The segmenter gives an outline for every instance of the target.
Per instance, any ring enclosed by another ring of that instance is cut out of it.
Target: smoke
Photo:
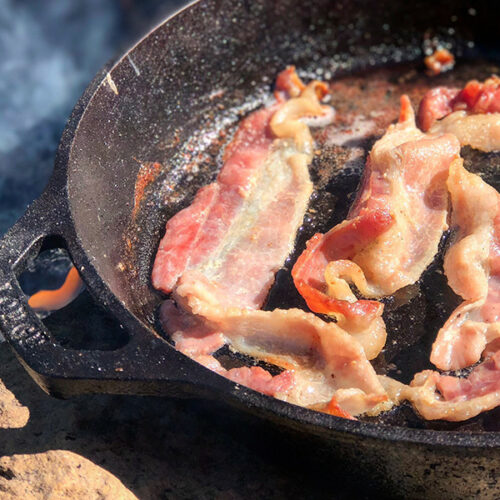
[[[114,30],[117,16],[112,1],[89,0],[82,2],[62,2],[58,0],[44,0],[38,9],[28,9],[25,2],[0,0],[0,47],[3,55],[0,61],[0,95],[9,97],[0,100],[0,153],[11,150],[22,142],[23,134],[45,118],[69,109],[76,93],[81,91],[89,77],[110,55],[110,35]]]
[[[115,49],[120,19],[119,4],[110,0],[88,0],[84,2],[52,0],[38,1],[0,0],[0,236],[14,222],[30,201],[40,194],[52,170],[55,150],[66,119],[78,97],[99,67],[103,65]]]
[[[0,238],[24,211],[27,205],[41,193],[51,173],[57,145],[66,121],[76,101],[96,72],[112,57],[120,54],[135,39],[183,4],[186,0],[0,0]]]

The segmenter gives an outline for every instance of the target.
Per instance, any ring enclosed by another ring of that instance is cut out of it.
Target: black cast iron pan
[[[235,384],[211,372],[176,351],[158,328],[155,312],[163,297],[152,289],[149,278],[153,259],[166,219],[189,202],[197,189],[214,178],[221,151],[242,115],[263,104],[275,75],[288,64],[295,64],[305,78],[316,77],[334,81],[332,99],[345,132],[353,137],[341,143],[325,131],[316,135],[321,151],[311,169],[318,188],[297,243],[298,253],[311,233],[326,229],[344,217],[357,185],[367,149],[397,114],[397,99],[403,91],[417,99],[429,85],[461,83],[472,77],[483,78],[495,70],[500,54],[493,18],[488,3],[416,1],[410,4],[386,1],[242,1],[210,0],[195,3],[154,30],[116,64],[98,74],[78,103],[63,134],[49,186],[0,242],[0,326],[5,336],[36,382],[47,392],[60,397],[88,393],[194,396],[216,398],[306,435],[315,436],[359,470],[407,496],[454,496],[478,493],[497,495],[496,470],[500,460],[500,440],[496,412],[459,426],[423,423],[406,405],[376,420],[348,421],[281,402]],[[15,277],[41,248],[65,246],[94,297],[118,318],[128,336],[125,346],[113,351],[76,350],[59,346],[28,305]],[[387,348],[376,362],[378,370],[408,382],[414,372],[427,367],[430,344],[440,321],[458,302],[439,273],[439,257],[417,285],[386,301],[386,318],[392,335]],[[460,59],[456,72],[429,82],[421,71],[422,46],[446,43]],[[285,270],[279,273],[266,308],[303,306]],[[498,155],[482,155],[464,150],[467,167],[477,171],[498,188]],[[371,117],[371,125],[352,121],[356,113]]]

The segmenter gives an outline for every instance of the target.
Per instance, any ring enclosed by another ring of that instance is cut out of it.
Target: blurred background
[[[41,193],[51,173],[57,145],[68,116],[79,97],[96,72],[108,61],[117,57],[161,20],[187,2],[183,0],[0,0],[0,237],[23,212],[28,204]]]

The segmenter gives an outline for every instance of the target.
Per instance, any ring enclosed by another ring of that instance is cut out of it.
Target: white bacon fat
[[[468,146],[487,152],[500,150],[500,78],[495,75],[483,82],[473,80],[467,83],[463,89],[438,87],[428,91],[422,100],[419,109],[419,124],[422,130],[432,133],[453,133],[459,140],[461,145]]]
[[[464,302],[455,310],[438,334],[432,350],[431,361],[441,370],[457,370],[471,365],[479,361],[483,352],[488,345],[500,336],[500,195],[495,189],[487,184],[478,176],[467,172],[463,167],[462,160],[458,160],[452,165],[448,182],[452,203],[452,225],[457,229],[456,240],[445,256],[444,269],[450,286],[456,293],[464,298]]]

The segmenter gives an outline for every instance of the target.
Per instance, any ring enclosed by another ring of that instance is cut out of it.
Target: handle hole
[[[55,311],[39,310],[37,313],[51,333],[54,339],[62,346],[69,349],[84,350],[115,350],[127,344],[129,336],[116,319],[97,305],[87,291],[83,290],[74,290],[75,295],[67,305]],[[53,248],[41,252],[35,259],[27,263],[27,267],[18,279],[22,289],[29,297],[40,290],[51,290],[60,289],[73,265],[66,250],[59,248]]]
[[[42,250],[35,259],[27,262],[26,267],[18,278],[19,283],[23,291],[26,295],[30,296],[41,290],[54,290],[61,287],[72,265],[72,263],[67,251],[61,248],[54,248],[47,250]],[[44,317],[49,313],[41,311],[39,316]]]

